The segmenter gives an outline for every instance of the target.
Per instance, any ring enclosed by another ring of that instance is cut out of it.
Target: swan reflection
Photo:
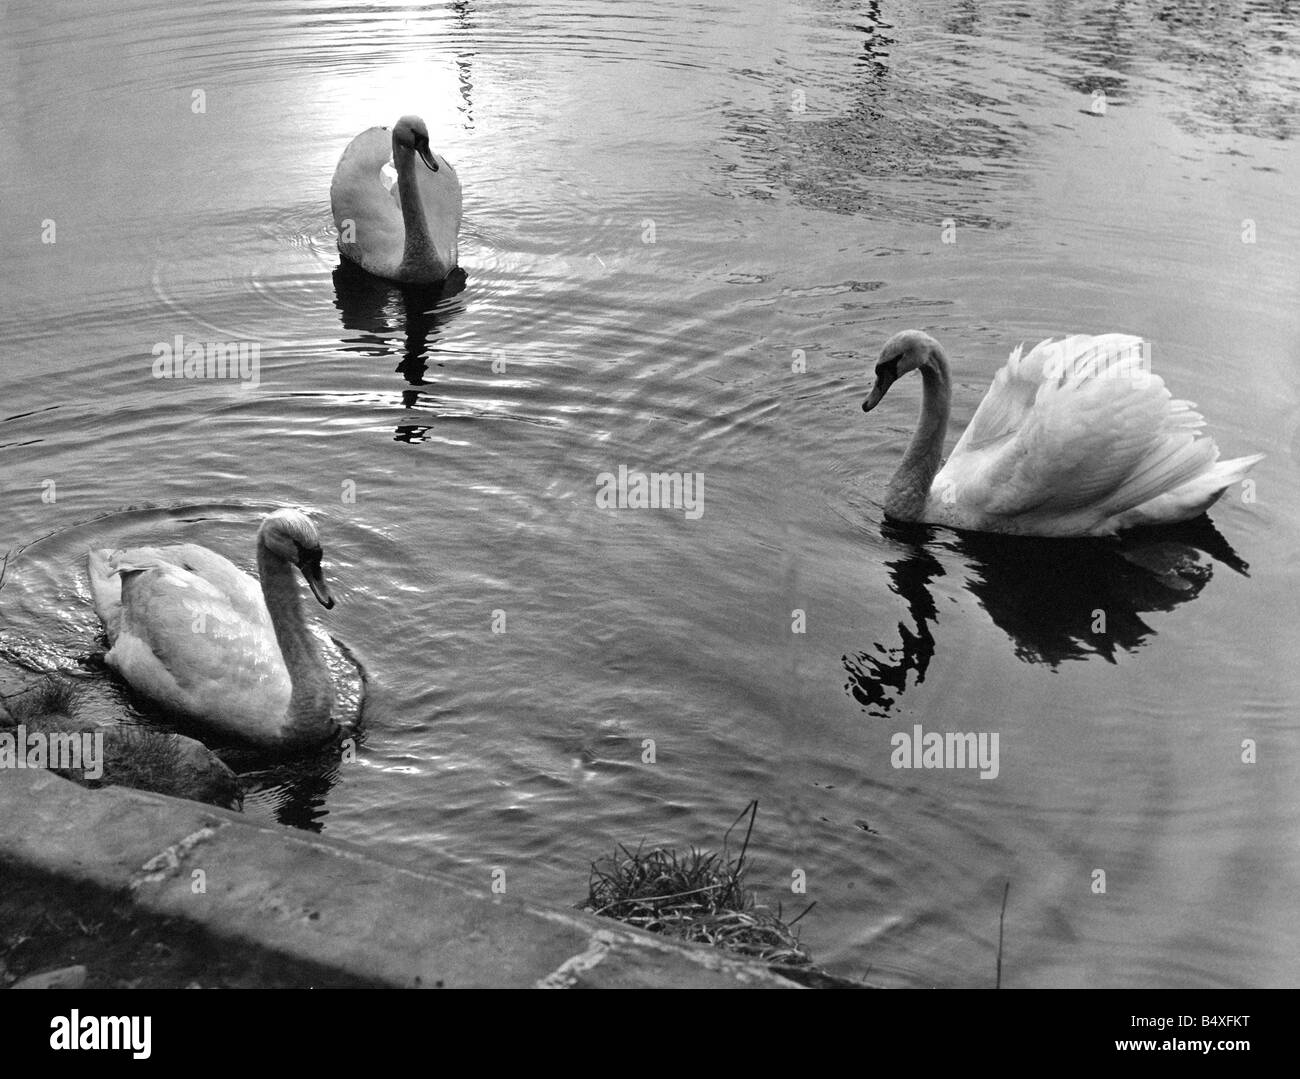
[[[457,267],[442,284],[431,286],[403,285],[377,278],[344,259],[333,273],[335,301],[344,329],[357,332],[341,341],[342,350],[383,359],[396,359],[394,370],[413,388],[402,391],[401,406],[410,409],[419,407],[429,365],[429,358],[445,324],[465,310],[456,298],[465,288],[466,274]],[[394,437],[399,441],[421,441],[429,425],[405,424],[397,426]]]
[[[1015,655],[1024,662],[1056,667],[1065,662],[1100,658],[1113,663],[1119,653],[1134,653],[1156,634],[1144,617],[1154,612],[1167,612],[1194,599],[1211,579],[1215,562],[1246,576],[1248,567],[1206,516],[1184,524],[1138,530],[1117,540],[1063,540],[953,532],[925,525],[883,524],[881,534],[893,553],[885,561],[892,591],[902,602],[906,615],[896,623],[895,639],[842,657],[849,679],[845,689],[873,715],[886,715],[909,686],[922,683],[937,649],[937,607],[930,585],[959,562],[964,587],[1008,638]]]

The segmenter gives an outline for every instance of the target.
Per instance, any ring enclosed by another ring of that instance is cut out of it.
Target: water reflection
[[[456,55],[454,59],[457,69],[457,79],[461,100],[460,110],[464,116],[466,129],[471,131],[474,127],[473,102],[472,97],[474,88],[472,62],[474,54],[471,50]],[[479,29],[472,18],[473,10],[469,0],[457,0],[449,5],[457,17],[457,25],[461,31],[471,35]]]
[[[907,619],[897,624],[898,645],[875,644],[872,649],[843,657],[850,678],[845,689],[873,715],[886,715],[910,684],[921,684],[936,650],[937,606],[929,584],[947,572],[935,551],[955,553],[966,566],[964,586],[1010,640],[1016,657],[1025,662],[1055,667],[1066,661],[1099,657],[1114,664],[1118,652],[1135,653],[1156,632],[1142,617],[1152,612],[1167,612],[1196,597],[1211,578],[1215,560],[1245,576],[1248,568],[1207,516],[1190,523],[1142,530],[1118,540],[1058,540],[975,533],[954,533],[922,525],[883,524],[882,536],[900,555],[886,562],[891,590],[906,605]]]
[[[727,118],[751,166],[768,177],[763,190],[784,190],[798,202],[818,210],[932,224],[938,208],[971,228],[1005,228],[1023,172],[1033,163],[1033,132],[1061,124],[1059,85],[1079,96],[1070,109],[1095,118],[1096,94],[1112,105],[1137,105],[1135,94],[1147,98],[1170,95],[1162,80],[1151,80],[1152,54],[1180,72],[1170,106],[1175,123],[1194,134],[1216,129],[1286,141],[1294,134],[1297,35],[1286,0],[1259,0],[1239,6],[1161,4],[1153,12],[1124,2],[1040,11],[1021,4],[918,4],[893,22],[928,26],[942,33],[908,36],[884,18],[875,1],[849,13],[838,0],[819,0],[813,5],[843,30],[842,64],[824,56],[795,83],[815,86],[807,110],[770,115],[758,109],[740,109]],[[1015,48],[999,51],[993,39],[1019,41],[1028,36],[1071,58],[1069,63],[1040,63]]]
[[[864,652],[842,657],[850,678],[845,688],[873,715],[886,715],[908,686],[909,676],[915,685],[923,682],[936,646],[930,627],[937,621],[937,607],[928,586],[931,581],[946,574],[942,565],[928,548],[940,531],[924,525],[902,525],[886,522],[882,527],[882,535],[900,551],[901,557],[886,562],[892,592],[903,600],[911,623],[900,621],[897,626],[900,645],[889,647],[879,643],[874,645],[874,653]]]
[[[342,745],[332,743],[315,752],[278,760],[238,747],[223,748],[219,755],[239,776],[241,790],[246,803],[257,802],[265,806],[279,824],[316,832],[321,832],[328,813],[327,798],[340,779],[343,764],[354,762],[365,741],[364,714]]]
[[[853,24],[854,29],[865,36],[861,52],[856,62],[858,66],[865,67],[875,76],[880,77],[887,75],[889,68],[888,61],[891,49],[896,43],[896,39],[884,33],[894,27],[882,17],[879,0],[870,0],[860,18],[862,22]]]
[[[1148,73],[1150,51],[1157,51],[1163,63],[1184,69],[1189,77],[1180,86],[1174,119],[1189,132],[1216,127],[1285,141],[1294,135],[1293,94],[1282,89],[1288,82],[1295,89],[1295,26],[1292,5],[1286,0],[1257,0],[1239,5],[1161,3],[1146,11],[1120,1],[1100,10],[1091,6],[1086,13],[1057,12],[1044,25],[1057,47],[1090,65],[1086,72],[1071,72],[1065,64],[1056,73],[1062,82],[1084,93],[1101,86],[1109,96],[1127,80],[1110,78],[1113,72]]]
[[[426,375],[433,344],[439,337],[444,324],[464,311],[464,305],[454,300],[465,288],[467,277],[459,266],[440,285],[403,285],[375,277],[344,258],[333,273],[335,301],[344,329],[362,332],[361,336],[342,339],[342,350],[378,357],[398,357],[394,369],[412,388],[402,392],[402,406],[415,409],[420,401],[420,390],[428,386]],[[428,426],[406,424],[397,426],[394,436],[400,441],[420,441]]]

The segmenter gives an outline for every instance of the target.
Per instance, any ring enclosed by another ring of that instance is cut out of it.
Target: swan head
[[[259,543],[273,555],[298,567],[317,601],[327,609],[332,609],[334,602],[330,594],[321,569],[322,549],[316,527],[307,515],[297,509],[282,509],[269,514],[264,520],[259,530]]]
[[[934,338],[920,330],[905,330],[895,334],[886,342],[875,365],[875,381],[868,397],[863,403],[862,408],[865,413],[874,409],[895,381],[910,371],[925,368],[931,368],[939,366],[940,346]]]
[[[399,149],[416,153],[427,167],[434,172],[439,171],[439,165],[430,148],[428,131],[424,121],[419,116],[407,115],[399,119],[392,132],[394,163],[398,160]]]

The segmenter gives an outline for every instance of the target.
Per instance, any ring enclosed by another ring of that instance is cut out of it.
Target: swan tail
[[[121,579],[112,563],[113,552],[106,549],[91,549],[88,553],[88,574],[94,608],[104,625],[110,645],[115,643],[120,631],[122,609],[121,598]]]
[[[1160,493],[1137,503],[1112,518],[1115,531],[1135,526],[1178,522],[1192,519],[1207,511],[1229,488],[1242,481],[1248,471],[1265,456],[1257,454],[1217,462],[1218,449],[1210,438],[1201,438],[1192,443],[1197,447],[1208,445],[1212,454],[1208,464],[1190,476],[1161,489]]]
[[[104,625],[111,646],[116,644],[121,634],[124,622],[123,587],[130,577],[147,571],[166,567],[166,561],[159,557],[160,552],[152,547],[130,550],[91,549],[88,553],[88,569],[94,607]]]

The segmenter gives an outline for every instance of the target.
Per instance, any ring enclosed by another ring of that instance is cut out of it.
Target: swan
[[[923,395],[918,427],[887,490],[883,509],[892,518],[977,531],[1044,536],[1105,536],[1133,527],[1185,521],[1201,514],[1264,455],[1221,460],[1213,438],[1197,435],[1204,422],[1190,402],[1172,399],[1161,378],[1149,371],[1143,338],[1123,334],[1079,335],[1041,342],[1025,356],[1019,346],[999,372],[946,462],[941,461],[951,397],[949,362],[939,342],[923,331],[905,330],[888,339],[875,366],[875,383],[861,408],[870,413],[897,379],[915,369],[922,375]]]
[[[104,660],[137,692],[168,710],[222,734],[263,748],[282,749],[323,742],[338,731],[331,714],[335,692],[318,643],[305,622],[292,569],[297,566],[318,602],[328,610],[334,605],[321,571],[322,552],[315,524],[300,510],[282,509],[265,516],[257,535],[258,584],[223,556],[196,544],[89,551],[88,566],[93,602],[111,646]]]
[[[353,138],[341,157],[332,180],[330,192],[332,212],[339,235],[338,246],[342,255],[374,275],[404,283],[434,284],[442,281],[458,264],[457,240],[462,210],[461,186],[455,170],[430,148],[427,126],[419,116],[403,116],[391,130],[376,125]],[[397,174],[395,184],[385,173],[390,161]]]

